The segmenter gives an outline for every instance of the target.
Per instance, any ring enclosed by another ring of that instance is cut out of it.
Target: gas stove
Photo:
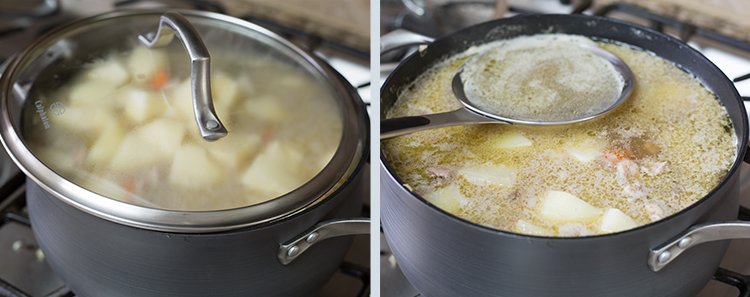
[[[29,221],[25,198],[25,177],[2,149],[0,153],[0,296],[27,297],[66,297],[75,296],[55,274],[50,268],[34,237],[33,228]],[[224,7],[218,1],[185,0],[142,1],[130,0],[39,0],[18,2],[0,0],[0,62],[5,61],[48,30],[71,20],[105,12],[122,9],[159,8],[194,9],[225,13]],[[369,54],[361,49],[355,49],[297,29],[288,27],[281,23],[267,22],[260,18],[234,15],[257,23],[311,51],[325,60],[342,74],[352,85],[356,86],[365,103],[369,106],[370,91],[369,86]],[[356,235],[350,249],[338,271],[315,296],[349,297],[370,295],[370,243],[369,235]],[[365,205],[361,215],[369,218],[369,187],[362,194]],[[364,173],[369,175],[369,169],[365,169]]]
[[[539,13],[581,13],[614,18],[653,28],[681,39],[702,53],[715,64],[731,79],[735,79],[735,86],[746,101],[750,98],[750,45],[748,41],[717,33],[708,28],[686,24],[668,15],[656,13],[627,3],[642,1],[594,0],[581,0],[577,1],[563,0],[488,0],[466,1],[431,0],[381,0],[380,32],[385,34],[396,29],[404,29],[431,37],[439,37],[459,29],[499,17],[510,17],[518,14]],[[698,296],[703,297],[721,297],[750,296],[750,276],[750,240],[733,240],[726,255],[714,277]],[[419,292],[411,285],[401,271],[388,246],[387,241],[381,231],[380,271],[381,297],[406,297],[419,296]],[[742,221],[750,219],[747,215],[750,204],[750,166],[743,163],[741,169],[741,207],[739,217]],[[390,67],[381,67],[381,84],[387,76]],[[382,63],[394,62],[386,60],[393,57],[384,57]]]

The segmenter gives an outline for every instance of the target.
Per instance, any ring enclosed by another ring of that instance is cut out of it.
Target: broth
[[[584,236],[622,231],[662,219],[696,202],[717,185],[726,174],[736,156],[737,141],[728,114],[716,97],[694,77],[667,61],[652,54],[626,45],[597,42],[599,46],[617,55],[631,68],[635,77],[635,90],[626,102],[608,115],[582,123],[559,126],[531,126],[492,124],[451,127],[420,132],[383,141],[382,148],[385,157],[395,172],[413,191],[447,212],[481,225],[518,233],[545,236]],[[453,73],[466,59],[493,45],[488,44],[447,59],[423,74],[410,87],[405,89],[392,109],[386,115],[390,118],[449,111],[461,107],[449,88]]]

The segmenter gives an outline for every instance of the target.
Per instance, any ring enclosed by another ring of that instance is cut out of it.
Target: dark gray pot
[[[728,174],[718,186],[697,203],[672,216],[657,222],[621,233],[581,238],[549,238],[519,235],[486,228],[448,214],[402,186],[403,182],[394,175],[381,154],[381,219],[385,235],[401,269],[417,290],[425,296],[629,296],[694,296],[707,284],[722,258],[730,241],[716,241],[692,246],[659,272],[654,272],[647,263],[651,251],[699,223],[736,221],[739,204],[739,167],[746,150],[748,127],[745,109],[733,85],[718,68],[700,54],[677,40],[652,30],[626,23],[582,15],[530,15],[492,21],[467,28],[439,39],[401,64],[381,88],[381,117],[393,106],[399,91],[432,65],[445,57],[462,51],[473,45],[516,36],[543,33],[563,33],[583,35],[601,39],[620,41],[651,51],[692,73],[717,95],[729,112],[738,140],[737,157]],[[745,225],[745,237],[750,236],[750,225]]]

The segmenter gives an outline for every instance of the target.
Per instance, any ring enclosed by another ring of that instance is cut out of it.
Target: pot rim
[[[380,154],[380,169],[384,171],[391,180],[396,182],[401,189],[408,193],[410,197],[428,205],[432,210],[447,216],[451,220],[485,232],[520,238],[528,238],[543,239],[549,241],[574,241],[597,240],[602,238],[618,236],[627,233],[639,232],[644,229],[669,222],[703,204],[728,182],[731,176],[738,173],[741,164],[748,148],[748,116],[745,107],[740,109],[741,117],[740,123],[732,122],[734,129],[738,129],[738,124],[741,129],[745,131],[737,140],[737,146],[736,155],[733,163],[722,180],[710,191],[697,201],[675,213],[660,220],[642,225],[625,231],[587,236],[571,237],[553,237],[523,234],[492,228],[478,224],[452,214],[434,205],[421,196],[403,186],[405,182],[393,172],[381,149]],[[464,28],[434,40],[431,44],[453,38],[458,34],[471,30],[476,27],[489,23],[496,23],[501,24],[504,20],[522,18],[530,19],[544,17],[579,18],[611,23],[628,26],[634,29],[661,36],[671,41],[681,43],[678,39],[646,27],[613,19],[596,16],[560,14],[536,14],[532,15],[520,15],[509,18],[492,20]],[[707,63],[718,72],[722,74],[721,78],[732,89],[734,96],[740,106],[744,106],[743,102],[733,83],[709,60],[701,53],[686,44],[683,49],[693,52],[701,57],[703,63]],[[415,52],[401,62],[386,79],[381,87],[381,96],[391,84],[392,74],[398,71],[411,59],[419,56],[419,52]],[[605,41],[626,44],[630,46],[634,46],[618,40],[599,39]],[[675,63],[677,67],[695,76],[700,82],[700,78]],[[381,108],[381,118],[385,115],[386,110]],[[726,108],[721,99],[717,97],[721,104]],[[433,61],[433,65],[441,61]],[[381,183],[388,182],[381,179]]]
[[[313,178],[295,190],[265,202],[232,209],[205,211],[182,211],[151,208],[127,203],[106,197],[83,188],[63,178],[45,165],[32,154],[20,136],[11,114],[9,95],[13,90],[13,83],[17,75],[36,54],[69,33],[99,22],[122,18],[153,15],[156,20],[166,9],[145,9],[109,12],[77,20],[51,30],[12,58],[0,79],[0,139],[11,158],[27,176],[49,193],[76,208],[100,218],[124,225],[158,231],[182,233],[199,233],[216,232],[263,224],[296,214],[313,204],[324,203],[327,197],[333,194],[350,179],[359,168],[358,164],[363,159],[368,136],[363,127],[367,127],[366,118],[357,111],[355,101],[360,100],[356,92],[349,92],[350,87],[337,73],[316,57],[270,31],[252,23],[225,15],[211,12],[171,9],[189,18],[198,18],[225,23],[269,37],[276,47],[292,54],[294,59],[327,84],[339,104],[343,130],[337,151],[325,167]]]

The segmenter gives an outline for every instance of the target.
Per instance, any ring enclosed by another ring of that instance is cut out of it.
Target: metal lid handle
[[[205,45],[195,29],[185,17],[175,12],[165,12],[160,18],[159,26],[156,33],[152,32],[145,33],[139,36],[139,40],[149,48],[156,48],[168,45],[175,35],[180,39],[191,61],[191,82],[194,112],[200,133],[205,140],[212,141],[216,140],[227,135],[227,130],[221,122],[215,112],[211,93],[210,78],[210,56]]]

